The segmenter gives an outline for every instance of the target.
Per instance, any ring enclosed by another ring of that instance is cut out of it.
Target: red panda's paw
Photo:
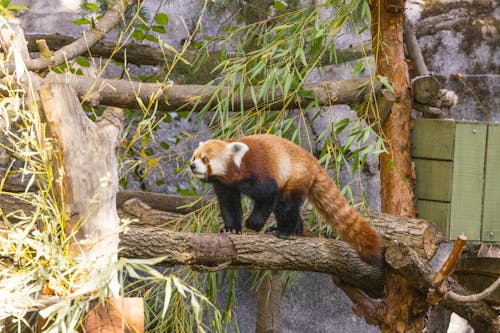
[[[264,233],[267,234],[275,235],[276,237],[277,233],[277,227],[273,226],[271,226],[267,228],[266,229]]]
[[[241,228],[230,227],[228,226],[224,226],[220,231],[219,233],[227,233],[238,234],[242,234]]]
[[[246,229],[247,228],[253,230],[257,232],[258,232],[262,229],[265,224],[266,220],[260,221],[258,220],[260,219],[254,219],[248,218],[245,222]]]
[[[276,227],[270,227],[266,229],[265,233],[267,234],[271,234],[281,239],[289,240],[293,240],[298,238],[299,236],[300,238],[300,234],[293,233],[289,233],[281,231]]]

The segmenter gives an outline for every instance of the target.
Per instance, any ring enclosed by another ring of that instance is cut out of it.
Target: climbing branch
[[[112,58],[117,61],[140,65],[150,65],[157,66],[163,62],[172,63],[175,57],[181,57],[186,63],[190,64],[194,62],[197,56],[197,51],[187,51],[181,54],[175,53],[172,49],[148,44],[140,44],[132,41],[118,46],[115,41],[100,40],[94,45],[89,45],[81,55],[95,57]],[[52,50],[58,50],[74,42],[80,38],[57,33],[52,34],[30,33],[25,33],[27,44],[29,52],[38,52],[39,48],[37,44],[37,40],[45,40],[48,46]],[[364,44],[356,45],[341,49],[335,51],[336,58],[331,60],[329,54],[325,55],[321,61],[321,65],[327,65],[333,62],[338,63],[342,63],[372,55],[371,44],[366,43]],[[219,62],[219,51],[209,51],[207,62],[210,63]],[[228,58],[234,58],[238,55],[228,52]]]
[[[245,233],[241,235],[234,234],[192,233],[175,232],[156,227],[142,228],[132,228],[120,237],[121,257],[145,259],[150,258],[163,258],[161,264],[166,266],[183,265],[188,265],[198,270],[210,271],[231,268],[308,271],[327,273],[336,276],[347,284],[359,288],[372,297],[381,297],[383,289],[383,269],[365,264],[351,248],[343,242],[338,240],[312,237],[298,237],[294,239],[283,239],[270,235]]]

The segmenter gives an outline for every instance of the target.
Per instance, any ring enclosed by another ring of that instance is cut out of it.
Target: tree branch
[[[359,317],[364,319],[367,324],[372,325],[379,326],[379,321],[377,315],[377,311],[380,305],[380,303],[370,298],[358,289],[348,285],[344,283],[334,276],[332,278],[336,286],[344,291],[344,292],[350,299],[353,303],[352,311]]]
[[[454,301],[461,302],[477,302],[483,300],[490,295],[499,287],[500,287],[500,277],[498,277],[494,283],[479,293],[467,295],[462,295],[450,290],[447,294],[446,297],[447,297]]]
[[[219,94],[216,86],[192,85],[170,85],[155,83],[143,83],[124,80],[96,79],[81,76],[50,73],[44,81],[49,82],[70,82],[83,101],[97,100],[99,104],[116,106],[122,108],[140,109],[142,105],[147,105],[154,102],[158,102],[158,110],[165,111],[199,111],[208,104],[213,105],[224,99],[234,99],[234,103],[229,103],[239,108],[248,109],[255,108],[252,91],[252,88],[257,95],[262,86],[256,86],[244,89],[242,100],[239,93],[231,96],[229,89],[222,89]],[[286,106],[289,110],[316,100],[319,105],[328,106],[335,104],[342,104],[355,105],[360,103],[364,100],[373,92],[378,95],[382,89],[381,84],[371,78],[353,80],[337,81],[329,81],[304,84],[303,89],[311,93],[311,97],[301,97],[297,96]],[[271,109],[280,109],[286,104],[281,90],[277,89],[268,96],[274,96],[273,100],[266,101],[266,105],[269,105]]]
[[[365,264],[351,248],[343,242],[337,240],[321,238],[298,237],[294,239],[282,239],[272,235],[268,235],[245,233],[241,235],[231,234],[199,233],[190,233],[174,232],[159,228],[132,228],[126,233],[121,235],[120,246],[123,250],[119,253],[122,257],[143,259],[150,258],[163,258],[161,264],[168,266],[179,265],[189,265],[201,270],[215,270],[227,268],[290,270],[320,272],[335,275],[345,283],[360,289],[372,297],[381,297],[383,289],[383,269]]]
[[[43,57],[29,60],[26,64],[28,70],[38,71],[57,66],[84,53],[102,39],[106,34],[110,30],[123,18],[126,8],[131,2],[131,0],[122,0],[116,1],[114,3],[98,23],[91,29],[84,32],[82,37],[54,52],[52,57],[47,58]]]
[[[467,238],[463,235],[459,235],[455,241],[454,246],[450,254],[447,259],[443,264],[441,268],[434,277],[432,281],[432,287],[427,297],[428,301],[431,305],[435,305],[439,303],[444,296],[446,295],[447,291],[447,285],[446,283],[449,276],[456,265],[467,242]]]
[[[414,251],[401,243],[393,243],[386,251],[386,261],[391,267],[394,270],[409,280],[411,287],[421,293],[430,290],[435,273],[428,263],[424,260]],[[486,332],[491,333],[500,331],[500,324],[496,314],[490,306],[482,301],[474,303],[465,303],[457,302],[449,298],[444,298],[440,304],[464,318],[469,322],[476,332]],[[448,278],[449,290],[462,294],[466,294],[466,290],[452,278]]]
[[[177,54],[169,49],[147,44],[139,44],[135,42],[128,42],[119,46],[113,41],[100,40],[94,45],[89,45],[81,55],[86,56],[109,58],[112,56],[114,60],[139,65],[151,65],[156,66],[164,62],[171,63]],[[50,34],[26,33],[25,38],[28,43],[27,47],[30,52],[37,52],[39,51],[36,41],[44,39],[51,50],[58,50],[76,41],[79,38],[58,33]],[[371,44],[369,43],[352,46],[335,51],[336,59],[330,59],[329,55],[325,55],[321,62],[322,66],[334,63],[342,63],[372,55]],[[193,63],[197,56],[197,51],[187,51],[180,56],[189,63]],[[219,59],[219,51],[211,51],[208,56],[209,63]],[[236,54],[229,53],[228,58],[235,58]]]

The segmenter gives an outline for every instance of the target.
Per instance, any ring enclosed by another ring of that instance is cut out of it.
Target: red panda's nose
[[[196,167],[195,163],[191,163],[190,165],[190,169],[193,170],[197,169],[196,168]]]

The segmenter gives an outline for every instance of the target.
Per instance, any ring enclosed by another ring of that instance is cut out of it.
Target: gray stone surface
[[[293,282],[283,291],[281,309],[282,333],[306,333],[361,332],[371,333],[380,332],[378,327],[368,325],[351,311],[352,303],[343,292],[334,286],[330,276],[323,274],[304,272],[292,274]],[[244,270],[239,272],[236,284],[238,303],[235,314],[241,333],[255,332],[255,321],[257,302],[257,292],[252,288],[249,282],[250,272]],[[221,290],[220,304],[224,304],[227,291]],[[236,332],[233,327],[232,332]]]
[[[416,10],[414,4],[412,12],[419,12],[412,15],[412,19],[415,23],[417,37],[425,60],[430,72],[438,76],[443,88],[455,91],[459,99],[458,104],[449,110],[445,110],[445,117],[460,120],[500,121],[500,4],[498,0],[486,1],[449,0],[443,1],[421,2]]]

